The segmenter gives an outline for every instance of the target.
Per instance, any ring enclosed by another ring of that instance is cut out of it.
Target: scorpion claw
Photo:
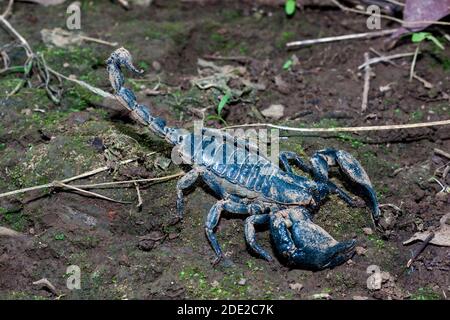
[[[334,239],[324,230],[320,226],[316,225],[304,215],[300,219],[292,221],[292,226],[289,231],[285,219],[279,214],[275,214],[271,219],[270,227],[275,245],[281,255],[285,257],[289,263],[298,267],[302,267],[314,270],[320,270],[337,266],[345,262],[353,256],[356,240],[351,240],[342,242],[338,242]]]
[[[349,153],[343,150],[325,149],[317,152],[311,159],[313,166],[314,175],[319,179],[328,181],[328,166],[339,165],[341,171],[347,179],[358,186],[358,190],[362,191],[363,195],[367,198],[372,210],[372,217],[376,224],[380,218],[380,210],[375,191],[367,174],[359,162]]]

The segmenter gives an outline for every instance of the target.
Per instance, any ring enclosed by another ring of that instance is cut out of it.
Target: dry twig
[[[446,157],[448,159],[450,159],[450,153],[449,153],[437,148],[434,148],[434,153],[441,156]]]
[[[371,126],[351,127],[346,127],[324,128],[299,128],[277,125],[266,123],[244,124],[240,125],[228,126],[221,129],[222,130],[245,127],[264,127],[288,131],[308,133],[329,132],[351,132],[372,131],[393,130],[406,129],[426,127],[441,126],[445,126],[450,125],[450,120],[443,120],[441,121],[419,123],[404,124],[392,125]]]
[[[358,69],[364,69],[367,65],[371,65],[382,62],[386,62],[390,63],[392,61],[391,60],[412,56],[416,53],[413,52],[409,53],[401,53],[388,56],[385,56],[372,49],[370,50],[380,56],[378,57],[369,59],[367,62],[365,62],[359,66],[358,65]]]
[[[415,70],[416,63],[420,48],[420,44],[418,44],[414,53],[414,54],[410,70],[410,74],[409,81],[411,82],[413,79],[415,73],[414,69]]]
[[[431,232],[428,236],[420,245],[414,253],[411,259],[408,260],[406,267],[409,268],[412,264],[417,258],[420,254],[434,237],[434,232]]]
[[[364,53],[365,65],[364,84],[362,101],[361,110],[364,113],[367,109],[368,101],[368,97],[370,86],[371,68],[369,63],[368,63],[370,59],[368,54],[370,53],[366,52]]]
[[[47,184],[36,186],[26,188],[12,191],[0,194],[0,198],[14,195],[31,191],[42,189],[54,187],[56,182],[52,182]],[[104,171],[109,170],[109,166],[104,166],[81,174],[79,175],[62,180],[56,183],[63,183],[63,184],[79,179],[91,176]],[[131,162],[137,160],[135,159],[130,159],[122,161],[118,164],[122,165],[127,164]]]
[[[361,33],[345,35],[328,37],[321,38],[315,39],[303,40],[290,42],[286,44],[287,48],[291,48],[301,46],[317,44],[322,43],[327,43],[331,42],[347,40],[362,39],[367,39],[389,35],[394,33],[399,29],[390,29],[386,30]]]

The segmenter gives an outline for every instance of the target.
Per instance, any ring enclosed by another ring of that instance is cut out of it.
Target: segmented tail
[[[175,133],[177,130],[166,126],[166,122],[161,118],[152,116],[148,107],[137,103],[135,94],[129,89],[123,86],[125,81],[121,68],[121,66],[125,66],[130,71],[141,76],[144,72],[138,69],[133,65],[131,53],[123,47],[114,51],[106,61],[111,84],[115,92],[115,96],[121,104],[133,113],[138,119],[142,123],[149,126],[156,134],[173,144],[177,144],[177,136]]]

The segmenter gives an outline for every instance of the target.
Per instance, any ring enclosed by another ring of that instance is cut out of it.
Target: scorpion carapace
[[[380,213],[377,197],[367,174],[358,161],[350,154],[342,150],[326,149],[314,153],[310,161],[306,162],[293,152],[280,152],[279,157],[282,169],[275,162],[260,154],[255,146],[246,139],[235,137],[216,129],[203,128],[200,132],[192,133],[182,129],[168,127],[163,119],[153,116],[146,106],[138,104],[134,93],[129,89],[124,87],[124,80],[121,67],[125,67],[134,73],[141,74],[133,65],[130,53],[122,47],[111,54],[107,62],[107,69],[116,98],[142,123],[149,126],[156,134],[175,146],[175,153],[192,168],[177,182],[177,215],[182,219],[184,208],[184,200],[183,191],[191,186],[200,178],[207,184],[219,199],[212,207],[207,216],[205,224],[206,235],[216,255],[216,263],[224,257],[214,232],[223,211],[246,216],[245,225],[245,238],[251,250],[264,259],[272,262],[272,256],[255,241],[255,225],[269,225],[276,253],[289,264],[298,267],[316,270],[333,267],[343,263],[354,255],[355,240],[338,242],[319,226],[312,222],[312,214],[329,194],[335,193],[350,206],[355,206],[352,198],[344,191],[328,179],[329,166],[338,166],[343,176],[365,194],[375,222],[379,219]],[[312,180],[297,174],[291,169],[290,161],[296,164],[300,170],[310,175]]]

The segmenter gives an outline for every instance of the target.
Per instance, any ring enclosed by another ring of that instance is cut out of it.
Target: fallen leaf
[[[403,12],[403,19],[405,23],[403,27],[399,28],[399,30],[392,35],[392,38],[398,38],[405,33],[414,32],[420,31],[431,25],[430,21],[437,21],[441,19],[450,14],[450,0],[406,0],[405,5]],[[424,23],[412,24],[409,22],[419,22],[421,21],[427,21]]]
[[[450,226],[447,221],[450,219],[450,213],[445,214],[440,220],[440,226],[435,232],[434,230],[434,235],[433,239],[431,239],[429,243],[440,246],[450,246]],[[403,242],[404,245],[406,245],[419,240],[423,241],[430,235],[431,231],[420,232],[416,233],[409,239]]]

